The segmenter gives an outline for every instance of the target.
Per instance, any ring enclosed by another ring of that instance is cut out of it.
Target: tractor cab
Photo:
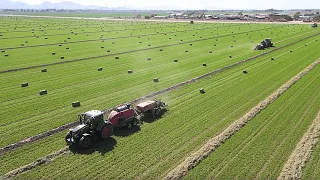
[[[86,112],[82,114],[79,114],[79,122],[80,124],[84,124],[91,125],[91,129],[95,129],[99,123],[104,121],[103,116],[103,112],[98,110],[92,110],[87,112]]]

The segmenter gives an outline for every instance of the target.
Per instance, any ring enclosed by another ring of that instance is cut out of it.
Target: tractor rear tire
[[[101,129],[100,131],[100,135],[101,139],[106,139],[110,137],[112,133],[112,127],[105,124]]]
[[[137,126],[138,124],[137,119],[134,119],[132,122],[133,127],[134,126]]]
[[[127,127],[129,130],[132,126],[132,124],[130,123],[129,124],[128,122]]]
[[[85,149],[91,146],[92,141],[91,136],[82,136],[79,141],[79,146],[84,149]]]

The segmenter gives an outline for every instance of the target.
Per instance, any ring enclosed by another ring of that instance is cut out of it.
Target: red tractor
[[[125,127],[130,128],[133,126],[140,126],[140,116],[149,114],[153,116],[159,116],[161,109],[167,105],[164,102],[156,100],[152,101],[149,100],[138,104],[135,109],[131,108],[129,104],[120,106],[109,113],[108,117],[105,121],[103,117],[104,112],[97,110],[92,110],[85,113],[79,115],[79,120],[80,124],[72,130],[71,128],[64,140],[70,145],[74,145],[82,148],[87,148],[91,145],[92,141],[99,139],[106,139],[110,137],[112,133],[114,127]]]

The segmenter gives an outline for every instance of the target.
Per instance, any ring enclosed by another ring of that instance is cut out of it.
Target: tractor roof
[[[89,117],[93,117],[92,118],[100,115],[104,113],[103,112],[99,110],[92,110],[90,111],[89,111],[85,113],[84,114]]]

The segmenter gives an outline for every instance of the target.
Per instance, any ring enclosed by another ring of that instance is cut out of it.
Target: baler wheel
[[[81,148],[85,149],[89,147],[90,147],[92,140],[90,136],[82,136],[79,141],[79,144]]]
[[[110,137],[112,133],[112,130],[110,126],[104,125],[101,130],[100,132],[100,136],[102,139],[106,139]]]

